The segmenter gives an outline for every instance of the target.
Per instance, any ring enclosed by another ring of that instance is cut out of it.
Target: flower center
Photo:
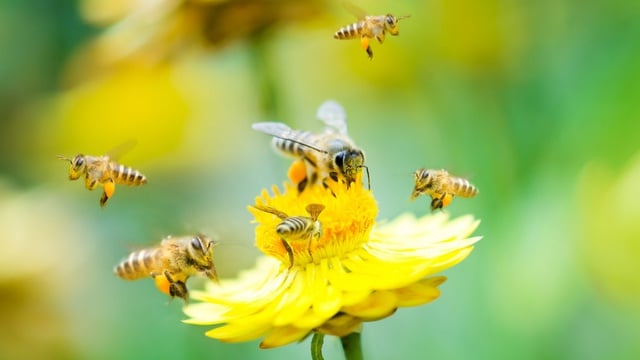
[[[280,260],[287,266],[303,265],[311,262],[318,263],[322,258],[339,257],[361,246],[363,242],[367,241],[377,213],[377,204],[371,192],[363,188],[360,181],[355,181],[348,189],[346,185],[334,183],[329,190],[319,186],[309,186],[300,194],[289,182],[285,184],[283,193],[274,185],[272,197],[265,189],[257,199],[255,207],[249,207],[249,211],[254,215],[258,225],[256,229],[256,246],[263,252]]]

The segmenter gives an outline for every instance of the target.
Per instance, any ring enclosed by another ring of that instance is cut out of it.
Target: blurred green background
[[[253,246],[251,217],[245,208],[263,188],[282,183],[289,162],[271,152],[268,137],[251,130],[253,121],[277,120],[301,129],[320,130],[315,108],[327,98],[338,100],[347,110],[350,134],[366,152],[372,188],[380,204],[380,220],[405,212],[428,213],[428,199],[409,203],[413,171],[419,167],[443,168],[470,179],[482,192],[474,200],[456,199],[447,210],[453,216],[470,213],[483,220],[476,233],[485,236],[468,259],[448,272],[441,298],[427,306],[401,310],[389,319],[364,325],[363,344],[366,359],[604,359],[640,359],[640,22],[640,1],[513,1],[505,0],[357,1],[372,14],[412,15],[400,23],[400,35],[372,45],[375,57],[371,62],[356,41],[336,41],[331,34],[356,19],[337,1],[251,0],[64,1],[0,1],[0,334],[0,358],[103,359],[257,358],[262,359],[309,358],[309,341],[273,350],[258,350],[258,343],[226,344],[204,337],[205,328],[181,324],[181,304],[157,293],[151,281],[125,282],[113,276],[112,267],[131,250],[155,243],[165,236],[201,232],[218,236],[223,243],[216,249],[218,273],[227,278],[252,265],[259,253]],[[138,144],[120,159],[145,173],[150,183],[140,188],[119,187],[105,210],[98,206],[99,193],[67,180],[67,164],[55,159],[56,154],[103,154],[132,138]],[[339,340],[326,339],[325,357],[342,358]]]

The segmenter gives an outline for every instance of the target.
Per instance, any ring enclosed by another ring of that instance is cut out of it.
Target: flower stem
[[[341,342],[345,356],[346,360],[363,360],[363,356],[361,342],[361,336],[360,332],[354,332],[341,338]]]
[[[323,342],[324,338],[324,334],[318,333],[319,332],[314,332],[311,343],[311,354],[312,360],[324,360],[322,353]]]

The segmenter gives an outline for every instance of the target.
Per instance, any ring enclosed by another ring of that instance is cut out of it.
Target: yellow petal
[[[242,323],[225,325],[205,332],[206,336],[226,342],[235,342],[250,341],[262,336],[271,328],[271,325],[267,323],[243,322]]]
[[[324,323],[321,327],[317,328],[318,332],[339,337],[343,337],[353,332],[360,331],[361,327],[362,319],[343,313],[341,313]]]
[[[260,349],[267,349],[282,346],[299,340],[303,338],[310,333],[311,329],[303,329],[297,328],[293,326],[286,326],[284,327],[278,327],[269,332],[265,338],[260,344]]]
[[[439,297],[441,291],[436,287],[446,280],[446,278],[442,276],[437,276],[419,281],[403,288],[393,290],[398,299],[398,306],[402,307],[415,306],[425,304]]]
[[[286,308],[283,308],[276,316],[273,321],[274,326],[278,327],[290,324],[296,319],[309,310],[314,298],[315,293],[306,290],[307,283],[305,273],[301,273],[300,276],[297,276],[283,296],[287,296],[290,300]]]
[[[343,312],[353,316],[361,318],[365,320],[370,320],[383,318],[393,313],[398,305],[398,299],[395,293],[391,291],[376,291],[369,296],[366,300],[353,306],[345,307],[342,310]]]
[[[306,312],[291,325],[300,328],[306,328],[311,329],[316,328],[326,322],[330,318],[325,316],[321,316],[316,313],[311,309]]]
[[[201,325],[210,325],[223,323],[229,320],[226,316],[229,310],[228,307],[217,305],[219,304],[201,303],[195,303],[187,305],[183,309],[184,313],[191,319],[182,320],[183,323]]]

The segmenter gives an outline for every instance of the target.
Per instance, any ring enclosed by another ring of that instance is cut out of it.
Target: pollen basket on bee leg
[[[107,198],[111,198],[115,191],[115,183],[111,180],[104,183],[104,192]]]
[[[303,160],[296,160],[290,166],[287,173],[287,177],[291,180],[294,185],[302,182],[307,176],[307,171],[306,166]]]
[[[167,295],[168,296],[170,296],[170,286],[171,284],[164,274],[159,274],[161,275],[157,275],[153,276],[153,279],[156,286],[159,291]]]

